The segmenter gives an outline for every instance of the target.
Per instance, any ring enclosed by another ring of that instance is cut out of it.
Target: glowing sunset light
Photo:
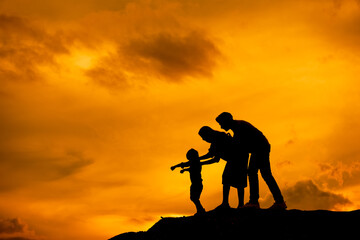
[[[225,1],[203,0],[129,0],[55,1],[1,0],[0,5],[0,122],[0,229],[13,224],[17,230],[0,232],[0,239],[16,238],[37,240],[44,239],[107,239],[122,232],[146,230],[163,216],[175,217],[195,214],[195,209],[189,198],[190,180],[188,174],[170,170],[170,166],[186,161],[186,152],[192,147],[204,155],[211,146],[197,135],[199,130],[204,125],[221,130],[215,119],[220,113],[226,111],[233,114],[234,118],[248,121],[263,132],[271,144],[271,169],[282,191],[289,209],[355,210],[360,208],[360,123],[360,94],[359,90],[360,60],[360,4],[359,0],[277,1],[229,0]],[[205,209],[211,210],[220,204],[222,191],[221,176],[226,162],[221,162],[203,167],[202,174],[204,188],[200,199]],[[266,208],[274,202],[264,181],[260,179],[260,206]],[[237,203],[235,191],[230,191],[230,205],[235,207]],[[245,188],[245,202],[249,197],[249,188]]]
[[[93,59],[91,56],[84,54],[79,54],[81,53],[74,55],[74,64],[77,66],[81,67],[83,69],[87,69],[91,68]]]

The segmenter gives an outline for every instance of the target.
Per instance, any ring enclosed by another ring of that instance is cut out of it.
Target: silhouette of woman
[[[217,207],[217,209],[230,208],[229,203],[229,195],[230,187],[237,188],[239,201],[238,208],[242,207],[244,204],[244,189],[247,185],[247,168],[249,155],[247,152],[236,149],[236,145],[233,140],[232,137],[224,132],[221,132],[214,130],[207,126],[205,126],[200,129],[199,134],[204,141],[211,143],[208,153],[200,157],[200,159],[205,159],[212,158],[218,161],[221,159],[225,160],[227,162],[222,176],[223,192],[223,200],[221,205]]]

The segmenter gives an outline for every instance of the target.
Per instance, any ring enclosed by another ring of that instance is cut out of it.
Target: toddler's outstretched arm
[[[185,171],[189,171],[191,169],[189,168],[183,168],[180,172],[180,173],[184,173]]]
[[[183,162],[181,163],[180,163],[171,167],[171,169],[172,171],[178,167],[181,167],[182,168],[190,166],[191,165],[187,162]]]

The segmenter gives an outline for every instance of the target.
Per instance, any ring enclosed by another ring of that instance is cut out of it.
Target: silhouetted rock
[[[246,209],[237,210],[235,209],[231,209],[224,211],[211,211],[201,216],[196,216],[173,218],[163,218],[160,220],[146,232],[133,232],[121,234],[110,239],[113,240],[163,240],[220,239],[252,239],[270,239],[283,240],[334,239],[340,240],[345,239],[357,239],[359,236],[360,210],[348,212],[335,212],[322,210],[310,211],[293,210],[281,211]]]

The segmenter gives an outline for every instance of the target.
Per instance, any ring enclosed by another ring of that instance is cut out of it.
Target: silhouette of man
[[[225,131],[232,130],[234,134],[233,139],[238,144],[239,148],[246,151],[251,154],[248,171],[250,190],[250,199],[248,203],[244,205],[244,207],[251,208],[261,208],[258,201],[259,197],[259,188],[258,173],[259,169],[264,180],[272,193],[275,203],[269,209],[285,209],[287,208],[280,190],[271,172],[269,155],[270,153],[270,145],[268,141],[261,131],[260,131],[248,122],[241,120],[234,120],[232,115],[227,112],[223,112],[215,119]]]

